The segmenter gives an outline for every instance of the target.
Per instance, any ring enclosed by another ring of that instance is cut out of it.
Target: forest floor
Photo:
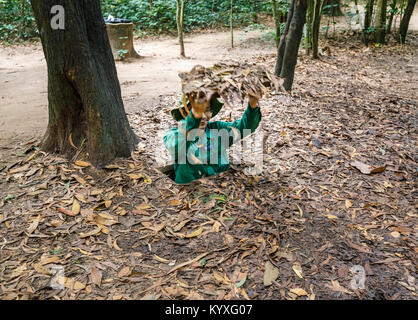
[[[255,176],[246,175],[243,169],[252,166],[251,159],[217,176],[205,178],[187,185],[177,185],[156,169],[168,159],[162,144],[162,134],[176,123],[169,116],[170,107],[178,103],[179,83],[177,71],[189,70],[195,64],[210,65],[220,60],[243,59],[273,68],[276,53],[255,31],[243,35],[233,50],[228,49],[228,33],[194,36],[186,41],[186,51],[192,59],[178,59],[174,39],[145,42],[137,48],[144,58],[134,62],[117,64],[126,108],[131,125],[141,141],[131,159],[120,159],[100,171],[79,159],[69,161],[36,149],[46,125],[46,74],[40,46],[0,49],[0,56],[6,55],[9,60],[0,59],[2,79],[1,106],[2,117],[0,157],[0,299],[417,299],[417,212],[418,34],[411,34],[407,46],[391,45],[365,48],[359,40],[339,34],[333,39],[322,39],[323,55],[315,62],[302,53],[298,62],[292,94],[277,94],[261,100],[263,119],[257,132],[264,133],[263,172]],[[231,110],[223,110],[216,119],[239,118],[244,109],[243,105]],[[355,267],[365,274],[365,289],[352,286]],[[63,288],[55,287],[61,269],[64,275]],[[147,62],[159,59],[152,70]],[[14,71],[9,71],[11,61],[17,64]]]

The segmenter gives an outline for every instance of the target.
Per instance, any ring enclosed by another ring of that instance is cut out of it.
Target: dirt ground
[[[386,46],[365,48],[354,35],[337,34],[335,39],[321,40],[322,58],[314,61],[302,53],[299,59],[292,94],[279,94],[266,97],[260,102],[263,118],[258,131],[265,135],[262,172],[255,176],[246,175],[244,170],[252,165],[249,159],[217,176],[205,178],[187,185],[176,185],[157,169],[167,158],[161,143],[161,134],[175,124],[168,112],[178,99],[178,71],[184,71],[199,63],[208,66],[220,60],[244,59],[273,68],[275,60],[274,50],[261,40],[259,32],[239,33],[236,49],[228,50],[228,33],[196,35],[187,39],[186,51],[193,59],[178,59],[176,41],[172,39],[136,43],[138,50],[145,58],[134,62],[117,64],[126,108],[131,125],[141,141],[131,159],[119,159],[103,170],[97,170],[79,159],[67,160],[35,149],[46,125],[46,73],[41,50],[36,46],[1,49],[1,64],[2,86],[0,164],[0,299],[372,299],[417,299],[417,213],[418,33],[412,33],[407,47],[391,43]],[[243,113],[244,105],[225,110],[216,117],[237,119]],[[364,276],[365,288],[352,286],[356,276]]]

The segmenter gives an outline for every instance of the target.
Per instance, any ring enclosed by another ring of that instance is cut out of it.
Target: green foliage
[[[110,14],[116,18],[131,19],[135,26],[136,33],[141,36],[149,34],[170,33],[176,33],[176,0],[100,0],[104,18]],[[38,32],[29,0],[0,0],[0,41],[4,44],[15,41],[29,39],[37,36]],[[184,31],[189,32],[195,29],[229,27],[229,20],[230,0],[186,0],[184,23]],[[235,27],[239,27],[257,24],[257,13],[272,15],[271,0],[234,0],[233,21]],[[278,10],[283,14],[288,10],[290,0],[277,0]]]
[[[145,34],[150,31],[156,33],[176,32],[176,2],[164,0],[101,0],[104,16],[107,17],[110,13],[113,17],[130,19],[135,23],[137,34]],[[225,27],[229,26],[229,20],[230,0],[186,0],[185,8],[184,27],[184,31],[189,32],[194,29],[205,28]],[[253,23],[253,13],[255,9],[257,13],[270,13],[269,1],[249,0],[234,0],[234,26],[241,26]]]
[[[29,39],[37,35],[37,30],[31,7],[29,0],[0,0],[0,42],[7,44],[14,41]]]

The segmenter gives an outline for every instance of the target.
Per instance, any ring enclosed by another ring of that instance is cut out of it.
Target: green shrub
[[[5,43],[33,38],[38,34],[35,21],[29,0],[0,0],[0,41]]]

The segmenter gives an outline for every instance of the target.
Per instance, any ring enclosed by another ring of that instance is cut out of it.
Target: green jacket
[[[261,112],[259,107],[252,109],[249,104],[241,119],[233,122],[223,122],[219,121],[209,122],[204,132],[199,129],[200,119],[195,119],[192,113],[184,120],[179,121],[178,126],[170,129],[164,136],[164,143],[174,161],[175,182],[181,184],[188,183],[192,181],[203,177],[217,174],[226,170],[229,168],[229,158],[226,150],[235,142],[245,137],[256,130],[261,120]],[[186,139],[186,131],[188,135],[188,139]]]

